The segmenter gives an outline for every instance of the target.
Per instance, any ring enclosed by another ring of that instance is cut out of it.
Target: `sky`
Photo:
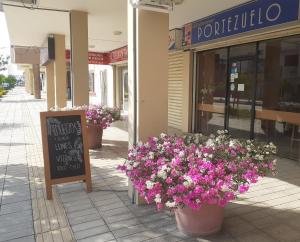
[[[0,12],[0,53],[2,54],[9,55],[10,51],[9,52],[10,47],[10,43],[9,36],[6,23],[5,16],[3,12]]]
[[[3,12],[0,12],[0,55],[9,56],[10,54],[10,43],[8,31],[6,22],[5,15]],[[8,74],[19,75],[23,73],[17,70],[17,65],[13,64],[10,64],[8,68],[9,70],[10,71],[5,71],[0,73],[6,75]]]

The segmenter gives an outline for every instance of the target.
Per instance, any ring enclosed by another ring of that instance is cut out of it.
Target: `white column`
[[[73,106],[84,105],[89,105],[89,81],[88,58],[88,16],[87,12],[75,11],[74,10],[70,12],[70,22],[71,30],[70,28],[71,40],[71,69],[72,73],[73,93]]]
[[[52,62],[46,66],[46,80],[47,98],[47,109],[49,110],[55,106],[55,93],[54,76],[54,63]]]
[[[59,107],[60,108],[66,107],[67,103],[67,99],[66,76],[66,65],[65,44],[65,36],[63,35],[56,34],[54,35],[55,41],[55,51],[54,72],[54,80],[55,102],[55,106]]]
[[[169,26],[169,15],[165,13],[136,9],[136,23],[133,22],[133,15],[134,10],[128,0],[128,63],[129,85],[129,116],[128,114],[129,140],[131,145],[134,141],[135,134],[138,141],[146,141],[149,136],[156,136],[163,132],[167,133],[168,123],[168,50]],[[136,130],[134,128],[135,117],[134,102],[134,77],[136,74],[137,88]],[[131,188],[129,190],[129,197],[133,194]],[[136,65],[134,65],[134,56],[136,53]],[[136,193],[136,202],[140,203]],[[134,36],[134,26],[136,29],[136,36]],[[134,46],[134,38],[136,41],[136,46]]]

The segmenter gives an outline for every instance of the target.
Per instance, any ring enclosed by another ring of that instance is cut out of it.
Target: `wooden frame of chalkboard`
[[[45,179],[46,187],[47,199],[52,199],[52,185],[77,181],[85,181],[87,192],[92,191],[89,151],[88,147],[85,112],[82,110],[75,110],[73,111],[57,111],[41,112],[40,115],[43,150]]]

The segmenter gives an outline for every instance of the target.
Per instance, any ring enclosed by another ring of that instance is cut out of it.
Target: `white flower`
[[[154,183],[150,181],[146,181],[146,185],[147,189],[152,189],[154,185]]]
[[[234,140],[230,140],[229,145],[229,147],[234,148],[235,148],[235,141]]]
[[[206,146],[213,146],[214,144],[213,139],[208,139],[206,142]]]
[[[191,177],[186,175],[184,176],[185,182],[183,182],[183,185],[186,187],[188,187],[192,185],[193,183],[193,181]]]
[[[134,168],[138,167],[140,163],[141,162],[134,162],[133,165]]]
[[[164,170],[160,170],[159,172],[158,170],[157,176],[165,180],[167,178],[167,174]]]
[[[160,194],[156,194],[154,201],[157,203],[161,203],[161,198]]]
[[[126,169],[130,171],[131,170],[134,168],[129,164],[127,164]]]
[[[182,151],[179,152],[179,157],[181,157],[181,158],[185,156],[185,153]]]
[[[160,135],[161,138],[165,138],[167,135],[168,134],[162,133]]]
[[[165,204],[167,207],[172,208],[176,207],[176,203],[174,202],[167,201]]]
[[[171,169],[171,168],[166,165],[163,165],[161,169],[161,170],[169,172]]]
[[[154,152],[149,152],[149,159],[154,159]]]

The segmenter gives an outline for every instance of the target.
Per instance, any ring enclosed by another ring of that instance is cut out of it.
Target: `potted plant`
[[[218,135],[207,137],[199,135],[190,135],[183,137],[170,136],[163,134],[158,137],[153,137],[144,143],[140,143],[129,150],[128,159],[118,168],[126,173],[141,196],[149,203],[155,203],[158,209],[168,208],[174,210],[178,228],[185,233],[191,235],[205,235],[217,232],[221,229],[223,218],[223,210],[227,203],[235,199],[238,194],[246,192],[251,183],[256,183],[259,177],[265,176],[270,171],[275,173],[275,160],[271,158],[276,152],[276,147],[272,144],[259,144],[249,140],[244,141],[231,138],[226,131],[218,131]]]
[[[90,105],[92,106],[84,107],[84,108],[86,116],[87,125],[87,129],[89,146],[90,149],[94,149],[102,147],[102,141],[103,129],[109,127],[113,120],[111,113],[105,108],[101,106],[97,105]]]
[[[106,111],[111,114],[113,121],[116,121],[121,120],[121,112],[120,108],[116,107],[108,107],[107,106]]]

